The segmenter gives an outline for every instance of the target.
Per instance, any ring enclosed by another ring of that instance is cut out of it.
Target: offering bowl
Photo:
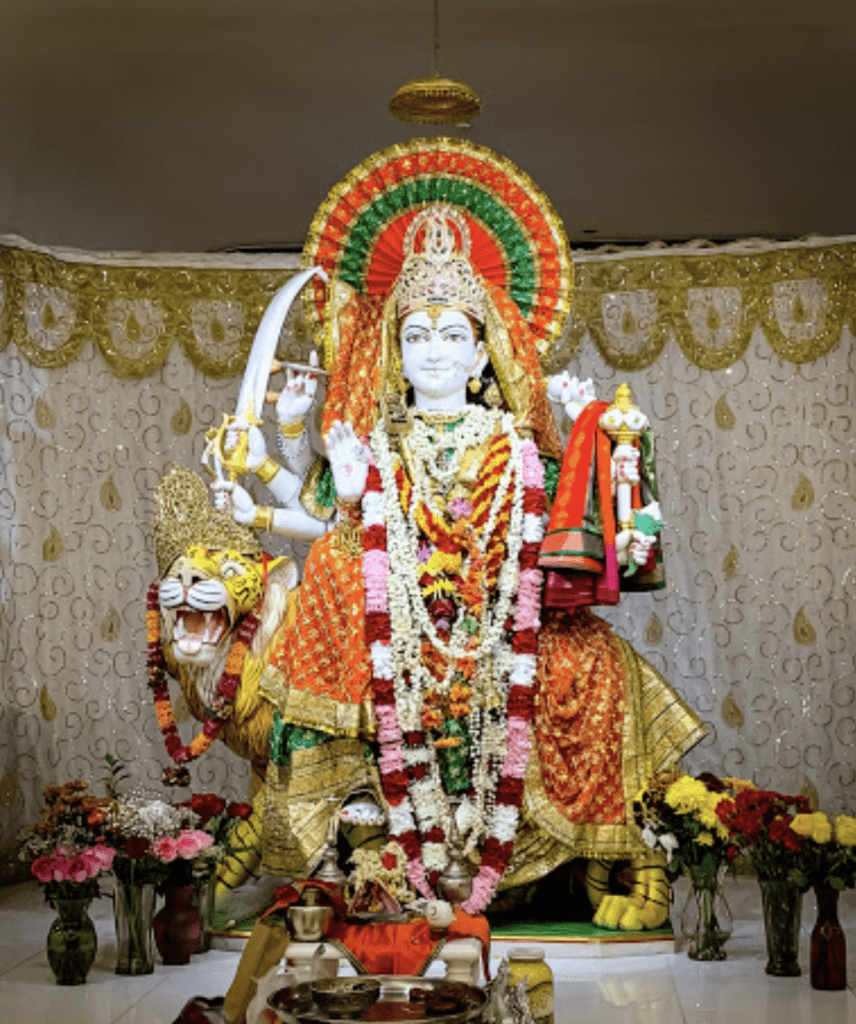
[[[313,1001],[323,1015],[332,1018],[355,1018],[378,1000],[381,988],[380,982],[377,978],[367,977],[344,977],[320,979],[310,984],[310,989]]]

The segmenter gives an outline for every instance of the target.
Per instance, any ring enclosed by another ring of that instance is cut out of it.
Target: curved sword
[[[275,293],[265,311],[257,329],[247,362],[233,417],[224,415],[220,428],[212,428],[206,436],[207,442],[201,462],[219,481],[223,481],[224,469],[233,480],[246,471],[246,435],[235,451],[226,454],[225,442],[227,429],[238,424],[260,424],[273,361],[280,333],[293,301],[308,281],[316,274],[327,282],[327,273],[318,265],[295,275]]]

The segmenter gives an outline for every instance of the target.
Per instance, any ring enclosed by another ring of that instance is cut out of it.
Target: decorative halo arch
[[[489,149],[464,140],[438,138],[418,139],[389,147],[366,158],[332,189],[314,216],[303,252],[303,267],[321,265],[331,278],[339,279],[365,295],[387,294],[398,275],[403,259],[403,244],[407,229],[420,208],[439,201],[457,207],[466,219],[471,237],[471,263],[485,280],[506,290],[532,328],[542,360],[558,339],[568,313],[573,277],[571,254],[562,223],[548,198],[521,169]],[[318,278],[305,291],[307,316],[319,335],[324,325],[326,290]]]

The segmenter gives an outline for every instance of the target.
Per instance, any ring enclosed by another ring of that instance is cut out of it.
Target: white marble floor
[[[856,1024],[856,892],[845,893],[840,910],[848,941],[848,990],[841,992],[814,992],[808,981],[808,937],[814,921],[814,901],[811,893],[804,899],[801,961],[804,972],[801,978],[772,979],[764,974],[764,942],[758,888],[752,878],[727,881],[727,897],[736,921],[725,962],[704,964],[692,962],[683,953],[579,959],[562,957],[551,960],[556,980],[556,1024],[832,1024]],[[115,960],[111,902],[103,898],[91,907],[99,938],[99,952],[86,985],[68,988],[55,985],[45,957],[45,937],[54,913],[44,903],[36,882],[0,888],[0,1024],[170,1024],[192,995],[223,995],[233,976],[240,953],[215,949],[180,968],[157,965],[153,975],[135,978],[117,977],[113,972]]]

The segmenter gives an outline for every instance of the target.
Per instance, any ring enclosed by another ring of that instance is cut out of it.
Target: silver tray
[[[366,1024],[370,1022],[377,1024],[469,1024],[481,1021],[487,997],[484,991],[476,986],[469,986],[480,1000],[479,1004],[460,1011],[433,1014],[419,1013],[415,1006],[413,1013],[403,1013],[404,1007],[413,1006],[408,998],[413,988],[433,989],[445,984],[447,979],[400,975],[366,975],[379,979],[381,986],[380,995],[377,1001],[359,1016],[353,1018],[324,1016],[314,1005],[307,1009],[296,1011],[292,1016],[301,1024]]]

